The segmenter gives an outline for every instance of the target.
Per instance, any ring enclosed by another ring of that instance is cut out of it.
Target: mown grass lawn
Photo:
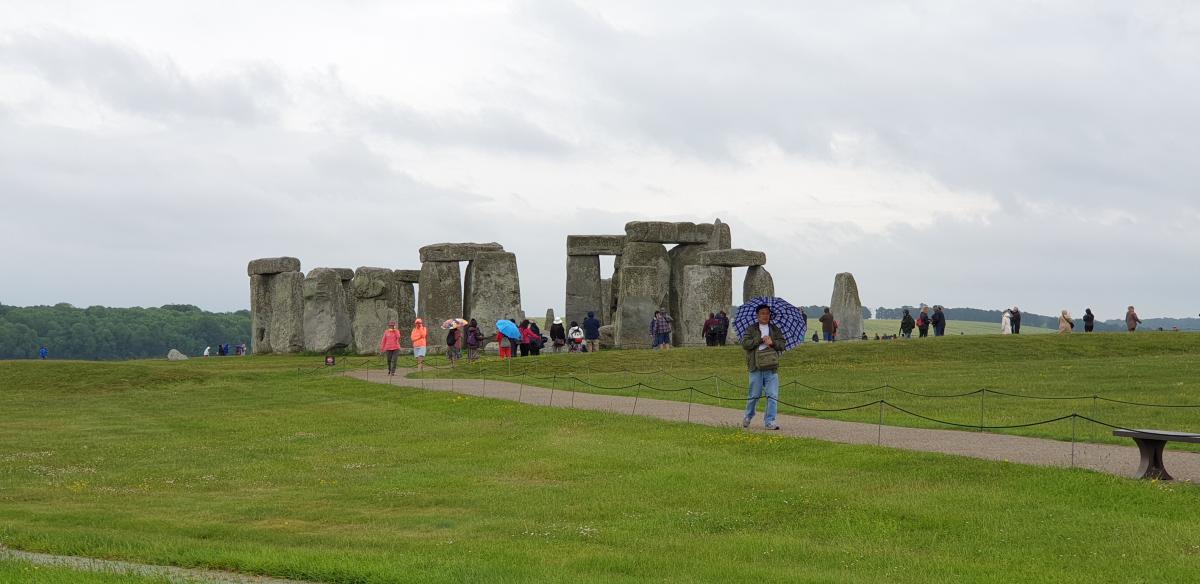
[[[1077,413],[1119,426],[1200,432],[1200,407],[1144,407],[1091,398],[1177,406],[1200,405],[1200,334],[1178,333],[973,336],[905,340],[804,344],[784,355],[781,383],[799,382],[781,389],[781,412],[871,423],[878,422],[877,406],[842,412],[819,412],[799,408],[838,409],[885,400],[907,410],[940,420],[968,426],[999,426],[1024,424]],[[576,391],[684,400],[742,408],[747,385],[744,354],[738,346],[714,348],[676,348],[664,352],[644,350],[602,351],[596,354],[562,354],[507,361],[492,359],[454,369],[441,369],[425,374],[438,377],[483,377]],[[997,431],[1067,440],[1073,438],[1070,420],[1053,424]],[[1111,428],[1079,421],[1073,431],[1077,440],[1128,444],[1128,440],[1111,436]],[[887,409],[884,424],[920,427],[952,427]],[[1020,396],[1057,397],[1079,396],[1083,399],[1030,399],[990,393],[947,398],[910,395],[916,393],[940,396],[967,393],[983,388]],[[702,392],[660,392],[650,388],[674,389],[694,387]]]
[[[1200,490],[1190,485],[1142,482],[1077,470],[1053,469],[769,436],[602,413],[557,410],[295,372],[312,358],[216,358],[178,363],[0,362],[0,542],[12,548],[185,566],[210,567],[329,582],[683,582],[706,581],[899,582],[1182,582],[1194,577],[1200,550]]]
[[[66,567],[39,565],[23,561],[0,559],[0,581],[6,584],[21,583],[54,584],[173,584],[171,580],[164,577],[145,576],[133,574],[104,572],[83,572]]]

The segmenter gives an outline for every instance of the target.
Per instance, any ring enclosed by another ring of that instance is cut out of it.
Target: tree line
[[[78,308],[66,303],[51,306],[16,307],[0,304],[0,359],[37,358],[40,347],[45,346],[54,359],[111,360],[164,357],[173,347],[190,356],[200,355],[206,346],[216,347],[220,343],[249,343],[251,325],[249,310],[221,313],[207,312],[193,305],[173,304],[155,308],[112,308],[97,306]]]
[[[945,308],[944,312],[948,320],[993,323],[999,325],[1004,310],[988,310],[972,308]],[[1138,330],[1154,330],[1160,328],[1167,330],[1177,329],[1182,330],[1200,330],[1200,319],[1192,318],[1145,318]],[[1058,329],[1059,315],[1049,316],[1026,312],[1022,312],[1021,326]],[[875,318],[880,319],[898,320],[902,318],[903,311],[908,308],[915,317],[924,303],[916,307],[908,306],[893,308],[878,307],[875,311]],[[1127,330],[1123,314],[1120,318],[1095,321],[1096,331],[1115,332]],[[1082,328],[1082,313],[1072,313],[1072,317],[1078,322],[1078,327]]]

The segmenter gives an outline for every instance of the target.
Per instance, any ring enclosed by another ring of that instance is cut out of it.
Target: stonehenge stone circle
[[[623,265],[620,286],[620,300],[615,320],[614,340],[617,347],[645,347],[650,345],[649,332],[649,324],[655,311],[662,308],[668,291],[663,267],[655,266]]]
[[[703,265],[689,265],[684,268],[684,285],[682,289],[682,312],[675,317],[677,336],[683,339],[683,345],[704,345],[703,325],[709,313],[718,313],[731,303],[730,293],[726,285],[729,277],[725,268],[721,266]]]
[[[747,270],[743,284],[743,297],[742,302],[744,303],[755,297],[771,297],[775,296],[773,279],[770,273],[762,266],[751,266]]]
[[[418,304],[417,315],[431,331],[428,340],[429,346],[445,346],[445,336],[432,333],[444,320],[463,317],[463,294],[462,279],[457,261],[424,261],[422,265],[418,296]]]
[[[830,309],[833,316],[838,322],[839,326],[836,340],[860,340],[863,332],[863,320],[862,307],[856,282],[854,276],[850,273],[840,273],[835,276],[834,287],[830,304]]]
[[[352,324],[347,306],[347,299],[340,271],[328,268],[316,268],[311,270],[303,281],[303,331],[304,347],[306,351],[322,353],[351,346],[353,342]]]
[[[567,235],[567,255],[572,256],[587,256],[620,255],[627,239],[625,235]]]
[[[424,263],[429,262],[451,262],[470,261],[480,252],[503,251],[503,247],[498,243],[440,243],[423,246],[419,250],[420,261]]]
[[[247,272],[247,276],[262,275],[271,275],[286,272],[299,272],[301,264],[298,258],[290,257],[263,258],[252,260],[248,263]]]
[[[600,258],[596,255],[570,255],[567,260],[565,308],[564,315],[568,322],[573,321],[582,322],[589,310],[600,314],[602,303],[600,268]]]
[[[429,326],[436,329],[444,319],[459,317],[466,314],[475,319],[485,337],[494,336],[496,321],[506,318],[521,319],[523,315],[521,308],[521,296],[516,257],[514,253],[502,251],[478,252],[472,261],[467,265],[464,304],[456,315],[448,315]],[[445,337],[441,334],[439,345],[445,345]]]
[[[395,280],[391,269],[375,267],[359,267],[355,272],[353,283],[354,296],[351,300],[355,305],[352,326],[355,352],[360,355],[370,355],[377,354],[380,340],[388,322],[393,321],[399,322],[397,300],[394,286]]]
[[[699,263],[703,265],[729,267],[744,267],[761,266],[766,263],[766,256],[764,252],[739,249],[712,250],[701,254]]]

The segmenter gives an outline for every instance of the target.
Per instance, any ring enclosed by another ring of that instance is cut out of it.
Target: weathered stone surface
[[[678,243],[685,244],[693,244],[708,243],[712,240],[714,224],[704,223],[681,222],[676,224],[676,235]]]
[[[422,263],[435,262],[448,262],[471,261],[479,252],[503,251],[502,245],[494,242],[488,243],[440,243],[423,246],[419,250],[420,259]]]
[[[353,340],[352,323],[347,306],[346,290],[343,285],[342,275],[338,270],[329,268],[315,268],[309,272],[303,283],[303,331],[304,347],[306,351],[322,353],[351,346]]]
[[[541,329],[548,337],[549,328],[553,323],[555,316],[553,308],[549,308],[551,309],[547,309],[546,313]]]
[[[353,338],[353,327],[354,315],[356,304],[354,300],[354,291],[353,284],[354,270],[347,268],[334,268],[340,278],[344,296],[347,315],[349,319],[351,330],[350,336],[351,340],[350,347],[354,347]]]
[[[675,344],[692,345],[703,345],[705,341],[703,334],[703,325],[709,313],[716,313],[728,306],[731,300],[727,285],[729,275],[726,268],[719,266],[689,265],[684,268],[682,295],[682,309],[676,318],[676,336],[683,338],[682,342]]]
[[[274,258],[262,258],[253,260],[248,263],[247,272],[247,276],[262,275],[269,275],[286,272],[299,272],[301,265],[299,259],[292,257],[276,257]]]
[[[669,297],[671,268],[669,256],[663,244],[644,242],[631,242],[626,245],[625,252],[621,257],[621,266],[620,279],[623,281],[625,272],[631,266],[650,267],[655,269],[656,279],[655,289],[661,292],[661,296],[655,299],[656,308],[669,309]],[[621,281],[619,290],[619,294],[623,294],[625,282]]]
[[[251,297],[250,301],[251,311],[251,345],[250,349],[252,354],[270,354],[272,350],[269,333],[271,316],[270,283],[272,276],[264,275],[250,275]]]
[[[612,278],[605,278],[601,280],[601,295],[602,311],[596,315],[605,326],[612,323],[613,304],[612,283]]]
[[[604,255],[620,255],[626,242],[626,236],[622,235],[567,235],[567,254],[583,256]]]
[[[615,325],[604,325],[599,328],[600,335],[599,344],[602,349],[609,349],[614,348],[614,337]]]
[[[334,271],[337,275],[340,280],[344,282],[352,281],[354,274],[354,270],[349,268],[327,268]]]
[[[422,265],[418,294],[418,316],[431,331],[428,341],[430,345],[445,346],[445,335],[433,334],[434,329],[439,330],[440,324],[449,318],[460,318],[464,315],[462,279],[457,261],[426,261]]]
[[[713,230],[712,249],[719,250],[731,249],[731,234],[729,225],[724,223],[719,218],[714,221]]]
[[[414,284],[400,278],[393,272],[393,281],[395,288],[395,308],[397,316],[396,321],[401,329],[410,331],[416,318],[416,300]],[[411,338],[407,335],[402,335],[401,346],[407,348],[411,348]]]
[[[573,321],[582,322],[588,311],[600,313],[602,306],[600,284],[600,260],[598,256],[568,256],[566,270],[565,318],[567,322]]]
[[[620,304],[615,319],[614,343],[621,348],[646,347],[650,345],[649,324],[656,310],[663,309],[668,290],[663,268],[651,266],[623,265],[620,286]]]
[[[269,290],[271,309],[269,332],[271,351],[276,354],[293,353],[301,352],[304,348],[303,327],[304,306],[303,295],[304,274],[297,272],[284,272],[270,276]]]
[[[695,223],[687,222],[633,221],[627,223],[625,227],[628,242],[677,243],[707,243],[713,234],[712,226],[699,226]]]
[[[167,355],[167,359],[171,361],[177,361],[188,360],[188,356],[184,354],[176,349],[170,349]]]
[[[738,267],[760,266],[766,264],[766,256],[764,252],[741,249],[710,250],[700,255],[700,264],[709,266]]]
[[[687,266],[699,264],[699,255],[710,248],[708,244],[678,244],[667,253],[670,265],[670,273],[668,303],[669,312],[677,318],[683,314],[683,291],[685,287],[685,270]],[[672,339],[674,345],[694,344],[695,339],[686,339],[686,329],[678,328]]]
[[[773,278],[769,272],[763,266],[753,266],[748,268],[746,274],[743,284],[743,297],[742,302],[744,303],[755,297],[771,297],[775,296]]]
[[[352,325],[355,353],[362,355],[372,355],[378,353],[379,344],[388,322],[396,321],[404,331],[411,327],[411,321],[407,322],[400,321],[396,305],[395,280],[392,270],[378,267],[359,267],[355,272],[353,283],[353,298],[349,300],[355,305]]]
[[[468,266],[466,272],[466,295],[464,299],[464,313],[476,320],[485,337],[494,337],[496,332],[495,325],[497,320],[511,318],[520,321],[524,316],[521,307],[521,297],[518,268],[515,253],[502,252],[479,252]],[[444,337],[440,342],[444,344]]]
[[[402,282],[416,284],[420,282],[420,275],[421,271],[418,269],[398,269],[393,271],[397,279]]]
[[[857,285],[854,276],[850,273],[840,273],[835,276],[834,288],[830,305],[831,312],[839,324],[837,340],[860,340],[863,332],[863,321],[862,306]]]

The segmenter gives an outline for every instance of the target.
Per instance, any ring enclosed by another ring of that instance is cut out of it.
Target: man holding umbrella
[[[753,419],[758,401],[765,393],[767,400],[764,419],[765,427],[770,430],[778,430],[779,426],[775,422],[778,407],[779,387],[778,367],[781,354],[787,346],[787,342],[781,329],[772,322],[772,312],[769,304],[763,303],[755,307],[756,321],[745,328],[741,337],[741,344],[746,353],[746,360],[749,373],[749,390],[745,416],[742,422],[742,427],[748,427]]]

